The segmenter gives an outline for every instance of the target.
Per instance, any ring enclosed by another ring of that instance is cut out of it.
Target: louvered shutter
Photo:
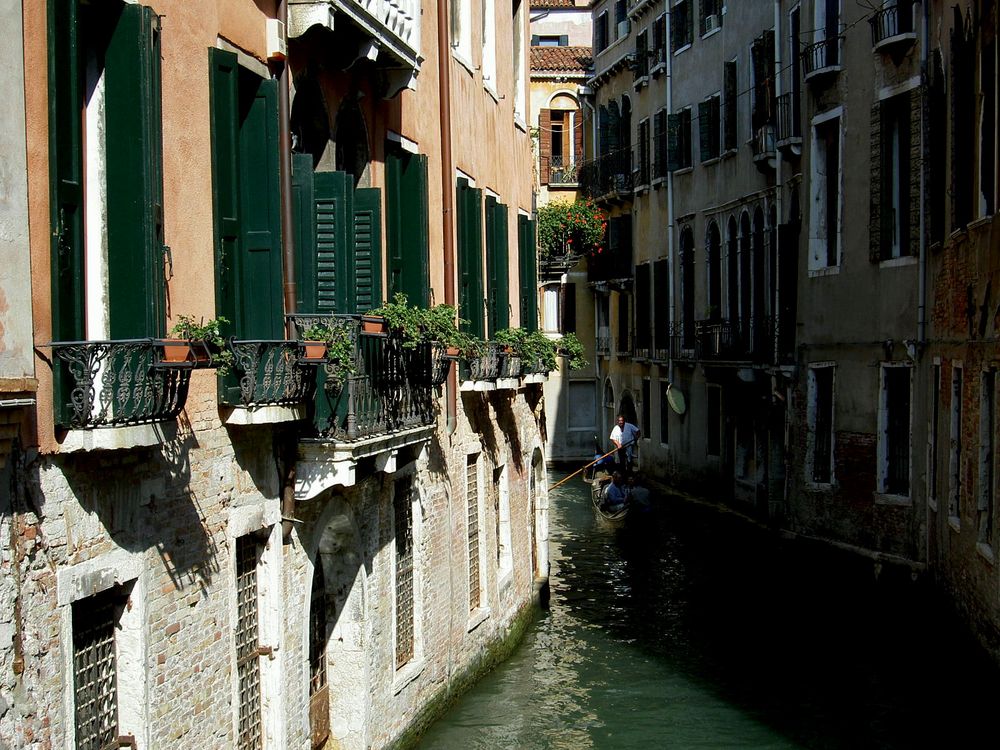
[[[352,203],[353,178],[345,172],[322,172],[314,174],[313,208],[316,237],[315,247],[306,265],[308,291],[303,295],[311,304],[306,307],[315,313],[349,313],[353,287],[353,270],[349,268],[349,261],[354,216]]]
[[[920,233],[920,180],[923,158],[921,149],[923,141],[920,130],[924,88],[921,86],[910,91],[910,116],[909,123],[910,129],[907,150],[909,158],[909,194],[907,198],[909,205],[909,228],[907,242],[909,255],[917,255],[919,251]]]
[[[710,118],[709,114],[710,106],[708,101],[703,101],[698,104],[699,135],[700,151],[700,157],[703,162],[711,158],[710,129]]]
[[[724,146],[726,150],[737,148],[737,124],[738,120],[737,109],[738,105],[737,98],[737,65],[735,61],[726,61],[724,65],[724,77],[725,121],[724,125],[725,135],[725,142]]]
[[[379,306],[382,302],[381,233],[381,190],[377,188],[362,188],[354,191],[353,200],[353,263],[355,282],[353,286],[353,312],[362,313]]]
[[[429,303],[429,250],[428,227],[429,216],[427,182],[427,156],[420,154],[412,154],[390,149],[386,155],[387,297],[391,298],[398,292],[405,293],[410,303],[426,307]]]
[[[578,109],[575,113],[573,120],[574,124],[573,139],[573,153],[571,163],[578,166],[583,160],[584,156],[584,128],[583,109]]]
[[[316,238],[313,190],[313,160],[311,154],[292,154],[292,198],[293,224],[296,258],[296,307],[299,312],[305,314],[315,313],[315,292],[312,280]]]
[[[538,330],[537,289],[537,250],[535,236],[535,222],[524,215],[519,215],[518,219],[519,235],[519,272],[520,288],[521,328],[530,332]]]
[[[487,292],[489,335],[493,336],[497,331],[509,327],[509,260],[507,218],[507,206],[497,202],[495,198],[489,196],[486,200],[486,223],[487,259],[489,278],[489,288]]]
[[[539,129],[540,183],[544,185],[548,185],[551,166],[550,164],[552,148],[551,147],[552,136],[551,125],[551,109],[541,109],[539,113]]]
[[[459,178],[457,190],[457,234],[459,242],[458,267],[459,283],[459,317],[464,320],[466,329],[475,336],[485,337],[482,255],[482,190],[470,187],[467,180]]]
[[[680,145],[681,114],[669,114],[667,120],[667,170],[671,172],[680,169],[682,166],[680,154]]]
[[[159,337],[165,334],[165,312],[160,61],[160,19],[150,8],[126,4],[108,42],[104,65],[108,248],[108,273],[110,334],[112,339]]]
[[[869,257],[871,262],[876,263],[881,259],[881,247],[883,227],[881,205],[883,195],[882,184],[883,157],[882,150],[882,125],[881,104],[877,102],[871,107],[870,124],[870,174]]]

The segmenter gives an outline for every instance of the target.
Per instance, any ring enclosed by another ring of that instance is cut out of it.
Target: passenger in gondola
[[[615,513],[619,512],[626,507],[628,500],[627,494],[622,475],[622,474],[616,470],[612,476],[612,480],[608,485],[605,492],[602,508],[605,512]]]

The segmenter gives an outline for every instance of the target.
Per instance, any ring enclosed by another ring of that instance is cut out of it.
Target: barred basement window
[[[910,465],[910,368],[906,366],[883,366],[882,373],[881,436],[883,444],[880,452],[881,460],[881,491],[888,494],[904,496],[909,495]]]
[[[101,750],[120,747],[117,681],[117,660],[115,634],[117,623],[128,598],[120,587],[74,602],[72,606],[75,731],[76,747],[81,750]]]
[[[236,546],[237,626],[235,632],[238,686],[238,731],[237,750],[259,750],[263,745],[261,698],[257,567],[261,549],[255,537],[248,535],[237,538]]]
[[[329,735],[329,691],[326,664],[327,626],[327,607],[325,582],[321,560],[317,557],[313,577],[310,607],[309,634],[309,667],[310,671],[309,688],[309,705],[310,727],[313,748],[320,746]]]
[[[810,474],[813,482],[824,484],[831,482],[832,474],[833,399],[834,371],[833,366],[818,366],[809,368],[808,395],[808,420],[812,445],[810,454],[811,460]]]
[[[469,608],[471,613],[479,608],[481,603],[480,592],[481,582],[480,578],[479,539],[479,498],[478,475],[478,455],[468,455],[467,460],[466,485],[468,557],[469,566],[468,570],[469,578]]]
[[[412,477],[405,477],[395,482],[393,503],[396,565],[395,598],[396,608],[395,616],[396,630],[395,664],[397,669],[403,666],[413,658],[415,653],[414,622],[414,575],[412,513]]]

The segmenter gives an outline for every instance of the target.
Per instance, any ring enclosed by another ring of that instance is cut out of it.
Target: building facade
[[[486,336],[504,315],[511,325],[537,326],[529,118],[527,5],[436,5],[416,2],[88,2],[53,0],[0,5],[5,30],[23,26],[24,68],[4,72],[8,107],[4,154],[21,154],[25,169],[11,171],[5,228],[4,388],[27,415],[20,429],[19,481],[4,505],[3,620],[0,743],[27,748],[220,746],[244,748],[384,748],[421,729],[449,695],[502,655],[523,626],[547,571],[542,387],[453,364],[438,345],[405,350],[392,335],[365,332],[360,315],[402,292],[416,305],[455,304],[473,332]],[[304,331],[315,322],[335,323],[350,333],[350,365],[308,357],[301,345]],[[172,362],[163,339],[181,317],[220,322],[221,347],[181,341],[187,356]]]

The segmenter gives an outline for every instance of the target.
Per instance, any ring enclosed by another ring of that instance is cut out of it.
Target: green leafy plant
[[[588,366],[589,362],[585,357],[585,352],[583,346],[574,333],[567,333],[560,338],[556,343],[558,354],[568,359],[568,367],[572,370],[577,370],[582,369]]]
[[[607,226],[607,216],[590,198],[573,202],[557,201],[549,203],[537,210],[537,234],[541,260],[553,259],[558,257],[590,255],[602,252]]]
[[[317,321],[312,323],[300,332],[300,338],[304,341],[316,341],[323,342],[327,345],[326,358],[330,363],[336,365],[341,377],[351,374],[355,372],[355,344],[351,324],[344,320],[332,319],[328,321]]]
[[[514,355],[521,359],[522,366],[532,369],[539,368],[549,371],[556,369],[556,343],[539,331],[528,332],[519,328],[508,328],[497,332],[494,337],[495,342],[509,348]]]
[[[197,321],[191,316],[180,315],[170,331],[170,336],[192,342],[205,344],[211,354],[212,363],[216,368],[219,375],[227,375],[234,361],[234,354],[227,346],[221,331],[222,326],[230,324],[227,318],[223,317],[206,320],[202,318]]]
[[[404,348],[411,349],[424,342],[436,342],[448,347],[454,347],[462,353],[467,354],[481,350],[482,342],[472,335],[460,329],[461,321],[454,306],[443,304],[434,305],[430,308],[424,308],[409,304],[407,296],[402,293],[396,293],[392,300],[365,314],[383,317],[386,321],[392,335],[401,338]]]

